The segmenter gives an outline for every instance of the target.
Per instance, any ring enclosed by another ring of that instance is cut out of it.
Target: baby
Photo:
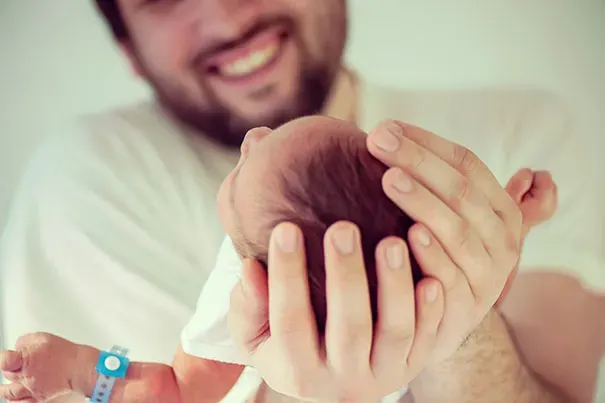
[[[221,365],[246,364],[231,340],[226,324],[230,292],[239,279],[242,258],[253,257],[266,264],[270,233],[277,223],[287,221],[297,224],[304,234],[311,298],[320,333],[325,329],[326,307],[323,238],[325,230],[336,221],[345,220],[354,222],[360,229],[374,319],[376,315],[376,272],[374,250],[381,239],[393,235],[406,239],[408,230],[415,223],[385,196],[380,181],[387,167],[370,155],[365,144],[366,134],[351,124],[335,119],[315,116],[295,120],[280,127],[258,142],[225,180],[218,194],[219,215],[228,236],[219,256],[218,261],[200,296],[197,312],[182,334],[183,350],[201,359],[216,361],[213,374],[220,373]],[[24,397],[34,397],[33,402],[44,401],[43,397],[70,392],[70,386],[78,392],[89,395],[92,381],[78,382],[68,377],[79,369],[68,367],[60,382],[46,382],[39,377],[48,376],[44,363],[31,363],[31,357],[50,357],[44,354],[30,355],[30,360],[23,361],[21,353],[36,347],[22,342],[17,352],[4,352],[0,357],[0,367],[8,378],[23,387],[15,389]],[[556,188],[548,173],[525,170],[518,171],[507,186],[507,190],[523,211],[524,235],[532,226],[551,218],[556,206]],[[110,403],[156,401],[158,378],[152,371],[137,370],[135,376],[130,369],[126,377],[115,384],[120,391],[113,394]],[[209,373],[208,377],[198,377],[196,397],[203,401],[209,396],[222,395],[216,390],[227,392],[234,384],[234,379],[218,379]],[[86,356],[73,350],[92,348],[75,344],[51,335],[45,335],[44,343],[52,350],[55,362],[63,355]],[[159,399],[166,403],[182,401],[176,385],[176,392]],[[423,276],[412,255],[412,276],[416,282]],[[139,382],[138,387],[127,387],[128,382]],[[36,386],[27,380],[37,378]],[[161,364],[140,364],[150,367]],[[79,383],[89,386],[78,389]],[[55,378],[62,374],[52,373]]]

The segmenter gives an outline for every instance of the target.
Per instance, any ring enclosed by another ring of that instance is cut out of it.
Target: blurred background
[[[346,57],[350,65],[370,80],[404,88],[458,88],[503,85],[544,88],[557,92],[576,107],[595,137],[595,153],[605,144],[602,133],[605,126],[605,0],[468,1],[350,0],[351,34]],[[0,188],[0,229],[4,223],[6,211],[12,192],[27,158],[38,142],[61,127],[63,123],[76,115],[106,108],[149,96],[146,86],[131,75],[127,65],[121,58],[100,18],[96,15],[92,0],[0,0]]]

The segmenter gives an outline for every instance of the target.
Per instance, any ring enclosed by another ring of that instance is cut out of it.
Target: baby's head
[[[225,180],[219,193],[219,213],[226,231],[242,258],[255,258],[266,265],[271,231],[279,222],[288,221],[298,225],[303,232],[305,243],[311,298],[320,331],[325,329],[326,309],[323,238],[325,232],[331,224],[341,220],[354,222],[362,233],[362,245],[368,278],[374,320],[376,320],[376,290],[375,247],[386,236],[397,236],[405,239],[413,221],[398,208],[383,192],[381,182],[387,167],[369,154],[365,145],[366,134],[350,123],[331,118],[314,116],[294,120],[276,129],[257,143]],[[411,255],[414,280],[419,281],[420,272]]]

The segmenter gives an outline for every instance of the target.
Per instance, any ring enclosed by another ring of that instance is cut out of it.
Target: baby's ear
[[[255,259],[248,259],[250,258],[242,260],[242,272],[241,283],[246,296],[263,305],[267,303],[268,293],[268,286],[267,271],[261,262]]]
[[[505,188],[507,192],[516,203],[520,205],[523,199],[523,197],[531,188],[533,182],[533,178],[534,174],[532,170],[527,168],[524,168],[515,173],[511,179],[510,179]]]

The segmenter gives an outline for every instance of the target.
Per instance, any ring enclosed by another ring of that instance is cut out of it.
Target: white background
[[[535,0],[531,1],[405,0],[350,0],[352,27],[347,56],[349,62],[368,78],[400,87],[446,88],[509,84],[546,88],[559,92],[573,102],[589,123],[599,145],[604,144],[602,129],[605,124],[605,2],[601,0]],[[0,0],[0,228],[3,222],[7,204],[25,160],[37,142],[67,120],[80,113],[94,111],[148,96],[147,86],[132,77],[109,37],[107,30],[95,13],[92,0]]]

